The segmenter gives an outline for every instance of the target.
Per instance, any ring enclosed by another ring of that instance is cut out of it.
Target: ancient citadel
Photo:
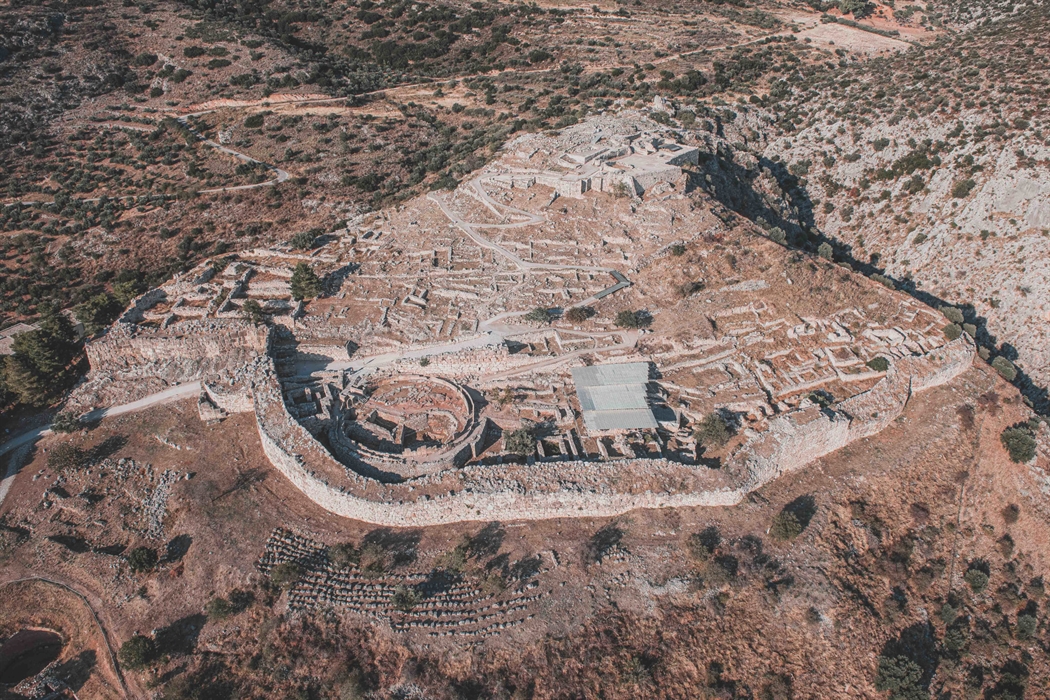
[[[200,383],[199,416],[212,422],[232,413],[253,412],[264,451],[275,467],[310,499],[334,514],[388,526],[422,526],[454,522],[614,515],[641,508],[735,504],[765,483],[884,428],[898,416],[913,393],[947,382],[970,366],[975,350],[967,335],[948,342],[939,313],[828,262],[795,255],[753,229],[736,227],[689,187],[691,172],[709,145],[629,114],[616,119],[596,118],[555,135],[529,135],[509,143],[500,159],[455,191],[416,200],[395,211],[364,216],[323,237],[314,251],[256,250],[204,264],[137,299],[110,331],[87,346],[93,373],[74,398],[85,406],[110,391],[136,392],[145,377]],[[293,300],[289,283],[294,265],[306,261],[323,280],[323,294],[307,304]],[[702,445],[694,429],[716,411],[733,431],[725,445]],[[255,324],[243,318],[246,300],[258,301],[269,322]],[[635,325],[612,322],[623,309],[641,310]],[[821,279],[842,282],[837,298]]]

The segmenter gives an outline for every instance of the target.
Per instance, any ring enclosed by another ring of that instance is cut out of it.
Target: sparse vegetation
[[[729,423],[720,412],[714,411],[705,416],[703,420],[698,424],[694,432],[694,437],[700,445],[714,449],[724,446],[730,440],[732,433]]]
[[[525,457],[535,455],[535,444],[534,427],[526,425],[504,434],[504,449],[510,453]]]
[[[649,314],[643,311],[622,310],[617,313],[615,320],[616,325],[622,328],[635,329],[647,327],[652,322]]]
[[[62,442],[52,447],[48,453],[47,463],[48,467],[58,472],[63,472],[69,470],[78,469],[84,466],[87,461],[87,453],[79,447],[73,444],[66,442]]]
[[[889,370],[890,364],[887,358],[881,356],[877,356],[867,361],[866,366],[875,371],[880,372],[885,372]]]
[[[549,309],[541,307],[537,307],[528,312],[524,317],[525,320],[530,322],[546,324],[550,322],[551,318],[551,312]]]
[[[291,293],[294,300],[307,300],[315,298],[320,294],[321,288],[320,281],[311,267],[305,262],[298,262],[295,267],[291,279]]]
[[[1017,376],[1017,370],[1014,364],[1004,357],[1002,356],[997,356],[992,360],[991,365],[1002,377],[1008,381],[1013,381]]]
[[[247,321],[253,324],[258,325],[264,322],[265,318],[265,314],[262,305],[257,301],[253,299],[248,299],[243,304],[241,309],[243,318]]]
[[[568,309],[564,315],[565,320],[573,324],[579,324],[583,323],[595,315],[594,309],[588,306],[576,306]]]
[[[302,570],[300,566],[293,562],[283,562],[273,567],[270,572],[270,581],[279,588],[288,589],[298,582],[302,574]]]
[[[61,434],[67,434],[79,431],[83,426],[77,416],[69,412],[60,412],[55,415],[51,423],[51,430],[56,433]]]

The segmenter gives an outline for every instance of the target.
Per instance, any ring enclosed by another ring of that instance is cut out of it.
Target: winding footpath
[[[97,409],[84,414],[81,418],[82,422],[90,423],[103,419],[141,410],[154,406],[198,396],[201,390],[201,382],[195,381],[169,388],[135,401],[106,408]],[[46,425],[26,432],[12,438],[0,445],[0,457],[19,448],[29,446],[42,436],[51,434],[51,425]],[[12,485],[15,478],[21,467],[21,459],[9,459],[0,483],[0,507]]]

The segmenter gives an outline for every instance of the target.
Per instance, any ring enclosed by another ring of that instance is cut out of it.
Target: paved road
[[[94,410],[83,415],[81,419],[86,422],[94,422],[106,417],[111,417],[144,409],[149,407],[198,396],[201,390],[201,383],[197,381],[172,387],[130,403]],[[52,432],[49,424],[26,432],[12,438],[0,445],[0,456],[27,445]],[[3,477],[0,481],[0,506],[6,496],[21,465],[17,459],[11,459],[5,468]]]

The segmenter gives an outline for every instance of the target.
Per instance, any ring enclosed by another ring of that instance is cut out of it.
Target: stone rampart
[[[200,365],[202,373],[243,365],[266,351],[268,330],[241,320],[209,319],[182,323],[165,329],[156,329],[117,323],[101,338],[87,344],[86,352],[93,372],[108,373],[125,373],[138,368],[152,370],[170,363],[190,364]]]
[[[974,343],[966,335],[924,355],[897,359],[882,379],[871,389],[846,400],[832,408],[812,407],[791,412],[770,420],[767,430],[752,437],[733,457],[727,468],[741,474],[746,490],[751,491],[783,474],[794,471],[855,441],[878,433],[901,414],[912,394],[945,383],[971,367],[975,352]]]
[[[260,372],[253,388],[258,429],[264,451],[277,469],[316,504],[337,515],[391,527],[419,527],[464,521],[533,520],[569,517],[612,517],[635,509],[735,505],[748,493],[779,476],[798,469],[858,439],[878,432],[902,412],[913,391],[940,385],[966,370],[972,364],[974,345],[964,337],[921,357],[902,358],[873,389],[828,410],[813,406],[772,419],[767,430],[751,438],[723,471],[687,467],[664,459],[626,460],[619,462],[564,461],[530,465],[525,471],[513,465],[472,465],[387,485],[346,471],[286,409],[272,365]],[[657,488],[632,491],[632,480],[612,478],[612,472],[655,476]]]

